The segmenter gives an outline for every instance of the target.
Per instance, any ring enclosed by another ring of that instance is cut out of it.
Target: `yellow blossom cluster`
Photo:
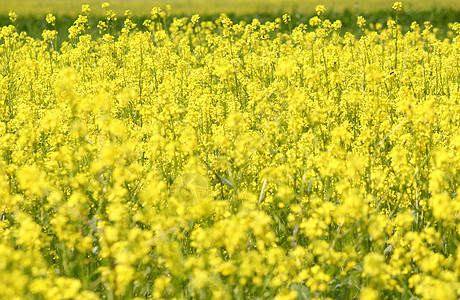
[[[104,2],[105,17],[92,32],[89,5],[82,6],[82,13],[68,30],[68,39],[57,48],[55,30],[43,30],[42,39],[35,39],[15,29],[16,13],[9,14],[12,24],[0,28],[0,299],[121,299],[136,298],[215,299],[373,299],[384,298],[457,299],[460,295],[460,154],[460,26],[457,22],[444,40],[429,23],[420,26],[414,23],[406,33],[398,24],[398,12],[404,7],[397,1],[389,26],[366,24],[364,17],[357,17],[360,34],[342,33],[340,20],[324,19],[325,6],[316,6],[316,14],[307,23],[292,27],[290,15],[263,24],[257,20],[235,23],[224,14],[211,22],[197,15],[177,19],[158,8],[152,9],[151,18],[140,24],[133,23],[129,10],[120,17]],[[124,18],[124,27],[117,32],[112,25],[117,18]],[[45,21],[52,26],[56,18],[50,14]]]

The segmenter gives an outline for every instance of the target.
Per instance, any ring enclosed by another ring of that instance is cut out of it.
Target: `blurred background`
[[[373,12],[381,10],[390,10],[394,0],[350,0],[346,1],[336,0],[168,0],[115,0],[111,1],[93,0],[82,1],[78,0],[0,0],[0,14],[6,14],[12,10],[20,15],[29,14],[40,14],[53,13],[57,15],[79,15],[82,4],[91,4],[92,13],[97,15],[105,13],[100,5],[105,2],[109,2],[112,8],[117,14],[121,14],[129,8],[135,16],[148,15],[153,7],[165,8],[167,4],[172,6],[174,14],[192,14],[196,13],[206,15],[224,12],[228,14],[242,15],[251,14],[270,14],[289,13],[308,14],[313,12],[316,5],[321,4],[325,5],[329,12],[339,13],[346,10],[357,12]],[[460,10],[460,0],[407,0],[402,2],[407,12],[447,9]]]

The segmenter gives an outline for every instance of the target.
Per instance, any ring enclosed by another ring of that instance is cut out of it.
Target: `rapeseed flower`
[[[117,16],[108,3],[101,4],[106,16],[97,25],[100,35],[93,32],[89,5],[83,5],[82,13],[68,30],[68,39],[57,49],[54,15],[46,15],[47,27],[38,41],[18,31],[14,24],[0,28],[0,58],[4,66],[0,84],[0,223],[0,298],[176,298],[349,298],[376,299],[382,297],[438,299],[457,299],[459,294],[460,252],[457,247],[460,228],[459,161],[460,136],[458,23],[452,24],[452,34],[442,41],[431,24],[413,24],[408,32],[403,32],[397,18],[403,4],[396,2],[395,20],[389,18],[386,29],[379,23],[366,25],[364,17],[357,17],[360,34],[340,33],[341,21],[324,19],[326,8],[319,4],[308,24],[295,25],[289,14],[263,24],[259,20],[237,23],[225,14],[210,22],[198,16],[171,18],[171,9],[154,8],[142,27],[135,24],[128,10],[123,17],[123,28],[118,31],[113,26]],[[17,14],[10,13],[11,22],[17,22]]]

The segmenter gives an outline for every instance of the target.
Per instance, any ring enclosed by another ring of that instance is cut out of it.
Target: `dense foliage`
[[[55,16],[48,14],[41,38],[32,38],[16,29],[17,14],[9,13],[12,24],[0,28],[0,211],[0,298],[86,299],[135,297],[216,299],[249,298],[306,299],[314,298],[367,299],[388,298],[457,299],[460,294],[460,253],[458,249],[460,228],[460,23],[450,24],[442,40],[430,23],[412,23],[409,30],[402,32],[398,21],[401,5],[398,1],[387,23],[370,26],[361,15],[355,21],[362,32],[339,34],[342,22],[325,18],[322,4],[308,23],[294,26],[290,15],[263,23],[258,20],[236,23],[224,15],[213,21],[203,21],[198,15],[170,20],[166,12],[154,7],[151,17],[136,25],[127,11],[122,29],[113,28],[117,17],[105,3],[106,17],[90,29],[88,5],[66,33],[69,39],[56,48]]]

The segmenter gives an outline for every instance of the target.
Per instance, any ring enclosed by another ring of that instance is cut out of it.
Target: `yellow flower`
[[[191,18],[191,22],[194,24],[198,23],[198,22],[200,18],[201,17],[197,14],[193,15]]]
[[[370,287],[365,287],[361,289],[359,299],[364,300],[374,300],[378,299],[379,295],[378,291]]]
[[[9,14],[9,18],[13,23],[17,20],[18,16],[14,11],[10,11]]]
[[[316,13],[318,16],[322,14],[326,11],[326,9],[324,5],[317,5],[315,8]]]
[[[287,14],[284,14],[282,17],[284,23],[287,24],[291,22],[291,16]]]
[[[56,17],[52,14],[50,13],[46,15],[46,21],[48,24],[52,24],[54,27],[54,23],[56,19]]]
[[[392,7],[392,9],[399,11],[401,11],[403,7],[402,2],[395,2]]]
[[[366,25],[366,20],[363,18],[365,17],[359,16],[357,18],[357,23],[360,28],[365,27]]]
[[[82,5],[81,11],[86,14],[89,14],[91,11],[90,5],[86,4]]]

